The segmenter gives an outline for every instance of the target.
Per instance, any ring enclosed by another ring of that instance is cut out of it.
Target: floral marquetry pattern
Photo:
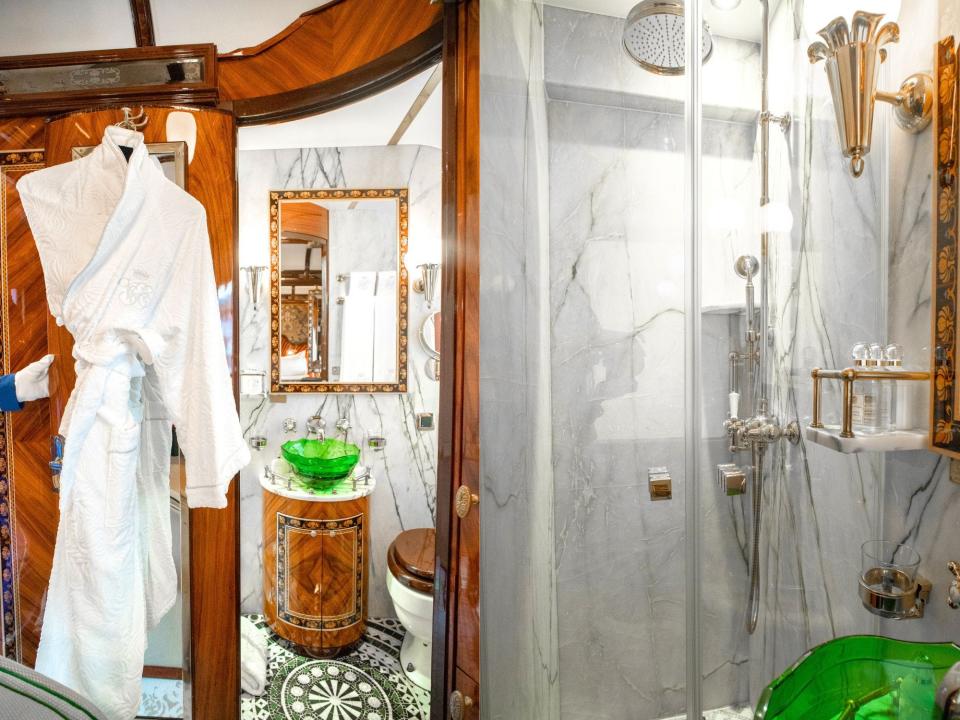
[[[11,430],[6,413],[0,413],[0,573],[2,592],[0,603],[2,610],[3,644],[2,653],[4,657],[19,659],[21,650],[16,630],[18,609],[16,599],[12,518],[13,514],[10,464]],[[9,200],[5,195],[14,185],[18,176],[33,170],[41,169],[45,163],[44,151],[40,149],[0,152],[0,291],[0,340],[0,373],[12,372],[8,361],[10,344],[8,294],[4,285],[8,276],[6,263],[9,255],[7,245],[7,219],[6,214]]]
[[[276,597],[278,619],[293,626],[315,631],[335,630],[352,626],[363,621],[364,552],[363,533],[363,515],[331,520],[305,519],[277,513],[277,522]],[[313,535],[331,535],[345,533],[354,541],[354,580],[355,600],[351,612],[338,615],[329,615],[325,610],[322,617],[309,616],[293,612],[288,606],[287,576],[291,563],[288,553],[287,535],[298,532]]]
[[[405,264],[405,259],[408,248],[409,192],[407,188],[389,189],[338,189],[269,191],[269,198],[271,341],[271,393],[403,393],[407,391],[409,274]],[[358,200],[364,199],[395,199],[397,203],[398,233],[398,262],[397,301],[398,314],[397,353],[398,383],[281,382],[280,375],[281,344],[280,339],[280,207],[283,200]]]
[[[957,54],[953,36],[944,39],[938,44],[936,74],[938,86],[934,125],[937,141],[935,184],[936,220],[933,254],[935,262],[933,297],[934,302],[932,336],[934,348],[933,373],[934,377],[931,442],[933,447],[954,454],[960,453],[960,425],[957,421],[958,391],[956,380],[957,343],[957,255],[958,199],[957,172],[958,150],[958,119]]]

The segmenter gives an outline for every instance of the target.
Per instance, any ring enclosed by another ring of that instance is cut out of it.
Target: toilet
[[[390,546],[387,555],[388,568],[387,587],[397,615],[406,632],[401,649],[400,658],[404,673],[413,683],[426,690],[430,689],[434,565],[435,561],[435,532],[433,528],[422,528],[405,531],[398,535]]]

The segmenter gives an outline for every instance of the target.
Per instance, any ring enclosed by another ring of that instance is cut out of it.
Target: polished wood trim
[[[439,62],[442,27],[436,25],[394,50],[364,65],[331,79],[269,95],[233,101],[232,107],[239,125],[244,126],[296,119],[327,112],[379,93],[416,75]]]
[[[134,29],[135,41],[138,47],[151,46],[155,46],[155,39],[153,23],[153,18],[150,4],[150,0],[130,0],[132,18]]]
[[[220,53],[221,58],[231,58],[255,56],[277,45],[295,32],[304,24],[310,22],[311,16],[321,13],[330,9],[335,5],[346,0],[332,0],[325,4],[304,12],[291,24],[273,36],[255,45]]]
[[[0,120],[0,150],[21,151],[28,149],[42,150],[44,146],[45,120],[41,115],[33,117],[14,117]]]
[[[204,63],[204,77],[202,82],[181,82],[156,85],[109,87],[25,94],[12,94],[0,95],[0,117],[40,114],[45,115],[75,111],[81,108],[95,108],[126,104],[141,104],[160,103],[213,105],[219,100],[218,79],[218,66],[215,44],[195,44],[193,45],[157,46],[76,52],[9,56],[0,57],[0,69],[17,69],[86,64],[96,65],[145,60],[161,61],[167,59],[202,58]]]
[[[478,717],[479,647],[479,522],[481,507],[474,507],[462,522],[455,514],[452,497],[462,484],[479,496],[479,168],[480,137],[479,116],[479,38],[480,0],[445,4],[443,72],[443,273],[442,306],[455,311],[445,313],[441,331],[441,356],[446,358],[441,376],[440,425],[438,442],[437,531],[434,600],[434,630],[431,713],[433,720],[448,718],[448,697],[455,688],[470,693],[475,702],[471,714]]]
[[[145,665],[143,669],[143,676],[146,677],[160,679],[172,679],[181,680],[184,676],[183,669],[179,667],[173,667],[149,665]]]
[[[440,26],[441,6],[421,0],[344,0],[323,6],[301,16],[281,33],[255,47],[220,55],[220,88],[223,101],[231,103],[241,125],[256,124],[300,117],[326,111],[371,95],[406,79],[435,63],[439,56],[442,39]]]

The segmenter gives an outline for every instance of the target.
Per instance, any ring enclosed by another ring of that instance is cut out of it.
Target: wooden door
[[[58,518],[58,496],[51,482],[49,441],[51,418],[50,402],[40,401],[27,404],[21,412],[0,414],[0,556],[3,578],[3,656],[34,666],[39,639],[45,594],[50,572]],[[0,326],[2,333],[2,373],[12,373],[46,354],[48,346],[46,318],[48,314],[43,277],[37,251],[15,185],[23,175],[45,166],[43,118],[0,120],[0,256],[2,299]]]
[[[0,495],[10,487],[6,508],[0,496],[0,542],[8,513],[13,530],[14,546],[0,548],[4,562],[12,562],[9,589],[12,599],[16,656],[31,665],[35,657],[57,526],[57,496],[51,487],[49,438],[55,434],[74,380],[71,336],[56,325],[47,310],[39,260],[12,185],[16,178],[13,170],[3,178],[4,210],[0,215],[0,234],[3,240],[3,305],[4,371],[14,369],[50,351],[58,355],[51,372],[51,400],[33,403],[19,413],[7,416],[0,446]],[[204,720],[239,717],[239,538],[238,489],[235,481],[228,495],[228,507],[223,510],[200,509],[189,512],[189,588],[190,656],[184,667],[193,719]],[[230,114],[214,110],[192,111],[198,127],[193,163],[187,174],[187,190],[205,205],[229,366],[236,382],[237,297],[234,286],[237,269],[236,243],[235,124]],[[75,113],[47,123],[45,135],[35,131],[31,139],[41,151],[38,167],[70,161],[74,147],[99,143],[104,127],[120,120],[119,110]],[[143,132],[147,143],[166,142],[165,121],[172,108],[147,107],[149,121]],[[15,141],[23,142],[24,130],[4,132],[4,127],[26,127],[23,120],[0,123],[0,164],[13,165],[1,151]],[[4,598],[8,592],[7,569],[4,565]]]
[[[479,110],[479,40],[480,0],[463,0],[445,4],[443,68],[443,306],[456,312],[445,312],[441,333],[441,386],[438,485],[437,550],[435,589],[434,637],[442,640],[434,643],[431,719],[479,718],[480,647],[479,578],[480,508],[475,506],[479,493],[479,199],[480,155]],[[451,712],[451,697],[456,693],[463,711]]]

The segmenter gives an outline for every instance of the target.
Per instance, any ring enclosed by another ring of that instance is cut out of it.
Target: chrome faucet
[[[309,438],[313,434],[317,439],[321,441],[325,440],[325,430],[326,424],[324,419],[318,415],[312,415],[306,422],[307,433],[305,437]]]

